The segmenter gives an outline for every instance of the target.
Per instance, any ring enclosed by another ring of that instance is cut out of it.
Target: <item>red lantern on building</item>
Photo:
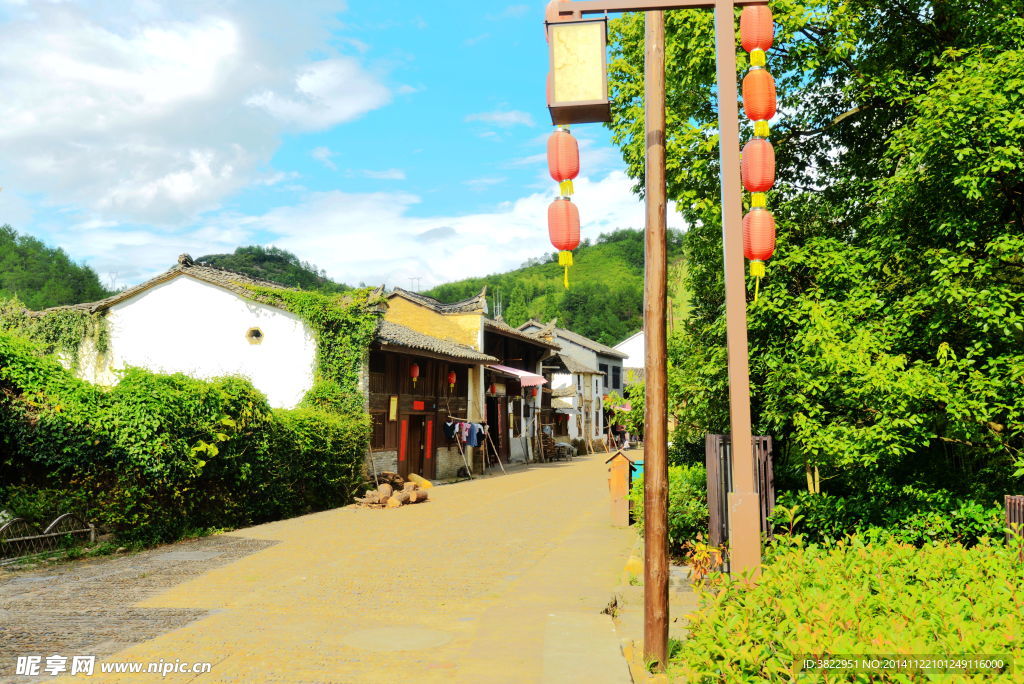
[[[559,183],[561,195],[566,196],[573,194],[572,180],[578,176],[580,168],[579,150],[577,142],[566,127],[559,127],[549,137],[547,145],[547,153],[549,172],[552,178]]]
[[[580,240],[580,219],[577,207],[566,197],[559,197],[549,205],[548,212],[549,237],[553,246],[559,250],[559,265],[564,266],[564,286],[568,289],[568,268],[573,265],[572,250],[578,247]]]
[[[755,68],[750,70],[743,80],[742,85],[742,90],[744,110],[747,117],[755,122],[768,121],[776,115],[776,93],[774,79],[768,71],[762,68]]]
[[[756,66],[765,66],[765,52],[770,49],[773,43],[774,31],[773,17],[770,9],[766,6],[745,6],[741,12],[740,23],[741,44],[744,50],[751,54],[751,65]]]
[[[497,393],[497,387],[495,383],[491,383],[488,388],[488,394],[492,395],[496,395]]]
[[[530,388],[530,391],[531,397],[536,398],[536,397],[538,393],[538,388],[535,386]]]
[[[412,363],[409,368],[410,377],[412,381],[413,386],[415,386],[420,375],[420,366],[416,363]]]
[[[447,377],[450,390],[454,390],[457,379],[457,375],[455,371],[450,371]]]
[[[767,140],[760,138],[753,138],[745,145],[742,151],[741,175],[743,184],[746,190],[753,193],[765,193],[773,186],[775,178],[775,156],[772,144]]]

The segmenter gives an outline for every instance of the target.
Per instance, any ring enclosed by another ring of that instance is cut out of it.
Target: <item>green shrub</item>
[[[987,505],[974,501],[959,499],[946,490],[924,491],[909,485],[855,496],[839,497],[825,493],[783,492],[778,495],[777,505],[789,508],[797,505],[803,519],[796,529],[810,542],[837,540],[853,533],[879,542],[888,539],[919,546],[935,541],[973,545],[984,536],[994,537],[1002,534],[1004,511],[998,503]],[[772,519],[778,529],[783,529],[781,511],[777,510]]]
[[[669,550],[673,555],[682,556],[684,545],[696,539],[699,534],[707,538],[708,533],[709,517],[707,497],[706,469],[701,465],[682,466],[669,466],[668,471],[669,486],[668,491],[668,524]],[[643,478],[637,478],[633,483],[630,494],[630,499],[633,503],[633,514],[636,521],[639,533],[643,534],[644,523],[643,492]]]
[[[35,344],[0,333],[0,507],[35,518],[59,506],[64,513],[72,507],[125,540],[149,543],[171,540],[206,530],[237,527],[349,503],[361,476],[369,429],[366,415],[333,414],[310,408],[272,412],[264,396],[246,380],[232,377],[203,381],[179,374],[163,375],[129,368],[117,386],[105,390],[77,379]]]
[[[796,680],[796,656],[811,654],[854,655],[996,655],[1024,663],[1022,608],[1024,604],[1024,566],[1019,557],[1020,549],[984,542],[968,550],[958,545],[936,545],[920,548],[892,541],[874,546],[858,538],[826,548],[797,543],[775,555],[756,584],[718,575],[701,593],[699,610],[691,616],[690,635],[672,663],[670,674],[692,681],[752,682]],[[835,681],[912,681],[908,678],[874,672],[872,677],[836,674]],[[803,674],[800,681],[820,681],[819,675]]]

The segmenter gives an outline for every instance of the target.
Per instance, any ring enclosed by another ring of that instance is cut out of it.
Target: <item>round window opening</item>
[[[250,344],[260,344],[263,340],[264,336],[260,328],[251,328],[246,332],[246,337]]]

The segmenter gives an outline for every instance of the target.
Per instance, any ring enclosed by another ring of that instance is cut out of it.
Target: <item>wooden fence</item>
[[[1024,535],[1024,495],[1005,495],[1006,525],[1008,529],[1007,536],[1008,541],[1013,529],[1019,535]]]
[[[709,523],[709,543],[713,546],[720,547],[729,540],[728,493],[733,491],[731,442],[729,435],[710,435],[706,435],[706,460],[708,491]],[[772,464],[773,441],[771,436],[754,436],[752,442],[755,468],[754,481],[760,496],[761,532],[771,537],[771,529],[768,519],[774,509],[775,501],[774,479]]]

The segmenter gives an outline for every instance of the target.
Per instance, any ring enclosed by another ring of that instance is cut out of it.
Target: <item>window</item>
[[[371,449],[383,449],[386,445],[386,432],[387,424],[384,413],[371,413],[372,426]]]
[[[609,369],[607,364],[599,364],[599,371],[604,374],[602,378],[603,389],[607,389],[609,380],[608,377],[608,371]]]
[[[621,367],[615,365],[612,369],[612,388],[616,390],[620,389],[621,383]]]

